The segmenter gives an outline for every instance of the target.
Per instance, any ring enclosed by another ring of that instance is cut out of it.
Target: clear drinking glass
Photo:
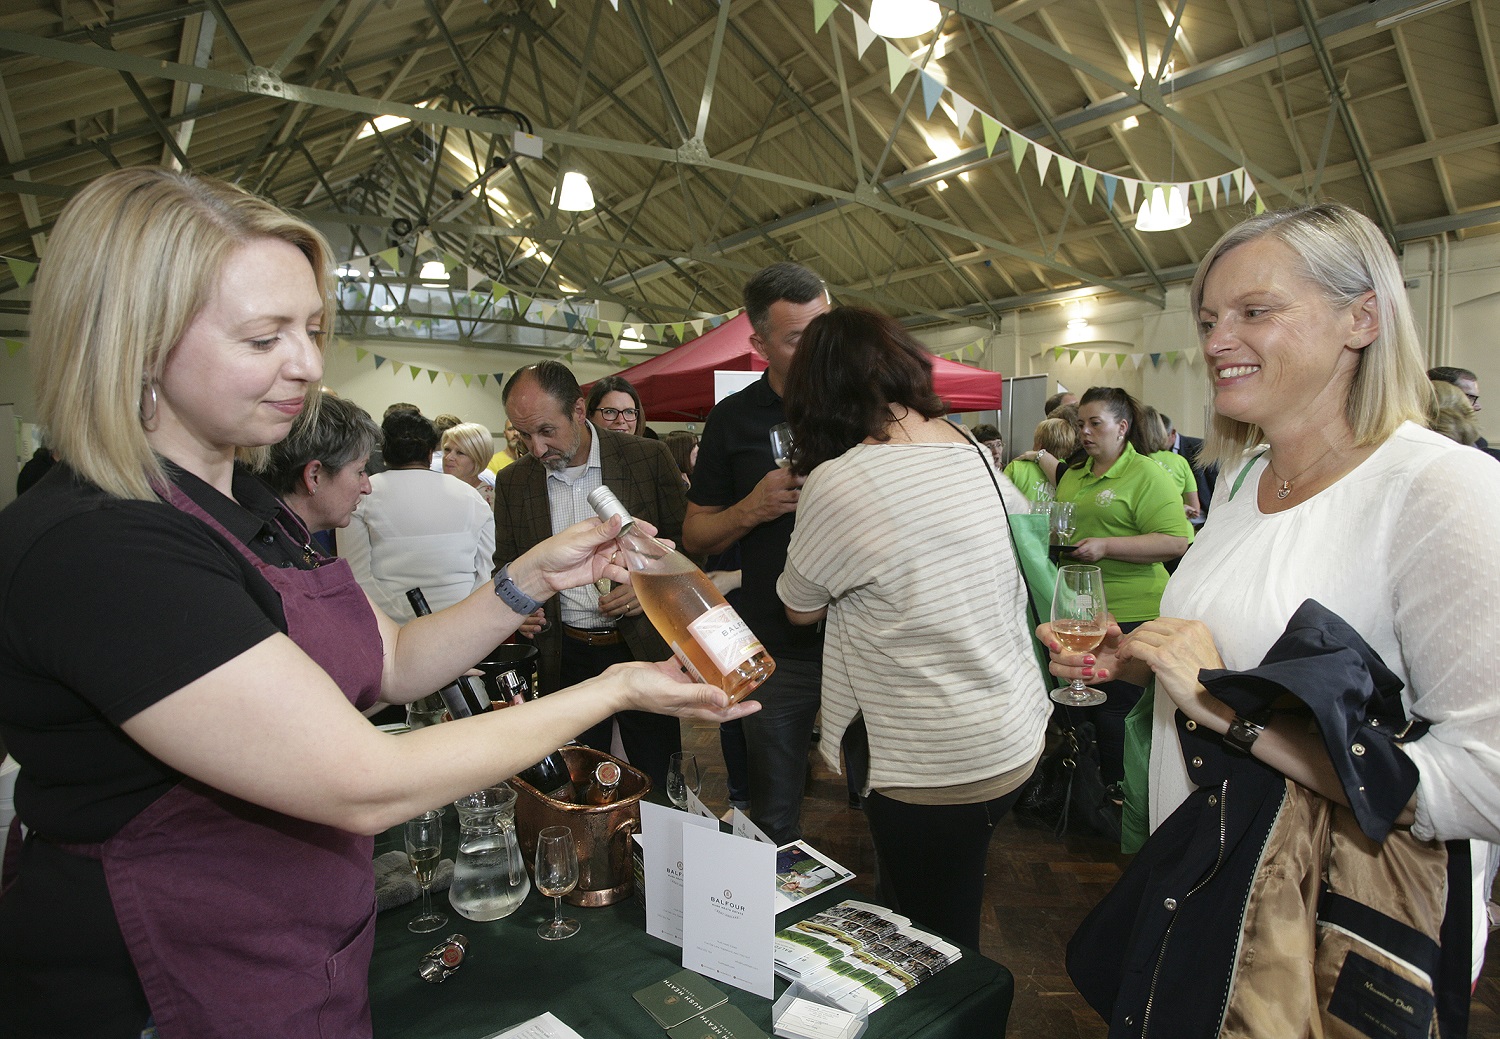
[[[1050,619],[1054,636],[1069,653],[1085,653],[1097,647],[1105,637],[1108,619],[1101,568],[1089,565],[1068,565],[1059,567]],[[1056,702],[1075,707],[1097,706],[1108,699],[1103,692],[1087,687],[1081,678],[1075,678],[1069,686],[1052,690],[1050,695]]]
[[[776,465],[781,468],[789,468],[793,444],[791,428],[788,423],[781,423],[772,427],[769,434],[773,457]]]
[[[550,826],[539,830],[535,856],[535,887],[542,895],[554,898],[554,917],[540,926],[537,933],[544,940],[561,940],[576,934],[580,928],[577,920],[561,918],[560,898],[575,888],[579,879],[579,863],[575,841],[571,830],[565,826]]]
[[[447,923],[447,916],[433,910],[430,895],[430,887],[441,857],[442,829],[442,811],[431,810],[405,823],[405,847],[421,888],[421,913],[408,924],[408,930],[417,933],[426,933],[439,929]]]
[[[686,751],[671,754],[667,776],[667,795],[673,806],[685,811],[688,807],[687,793],[690,789],[696,797],[701,791],[701,776],[695,755]]]

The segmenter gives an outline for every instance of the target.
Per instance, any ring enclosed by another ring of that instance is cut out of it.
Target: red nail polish
[[[1088,678],[1094,678],[1094,672],[1092,668],[1083,668],[1082,673],[1083,677]]]
[[[1092,665],[1096,662],[1096,658],[1091,654],[1085,655],[1084,661],[1086,665]]]

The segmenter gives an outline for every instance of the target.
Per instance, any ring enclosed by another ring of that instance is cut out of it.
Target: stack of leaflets
[[[691,970],[683,970],[673,976],[634,993],[634,998],[666,1032],[669,1039],[769,1039],[764,1031],[757,1027],[739,1009],[728,1003],[725,994],[702,976]]]
[[[775,943],[775,970],[781,977],[798,981],[843,1009],[873,1011],[962,957],[958,948],[929,933],[913,927],[908,919],[877,905],[848,900],[777,932]]]

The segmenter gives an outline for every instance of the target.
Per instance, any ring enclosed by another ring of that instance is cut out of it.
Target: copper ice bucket
[[[562,897],[572,905],[586,907],[608,905],[631,896],[634,888],[631,836],[640,830],[639,802],[651,788],[650,778],[628,764],[598,750],[581,746],[566,746],[561,749],[575,788],[581,794],[586,790],[600,761],[616,761],[622,772],[615,800],[605,805],[571,804],[549,798],[518,777],[508,781],[516,791],[515,820],[523,855],[529,869],[533,869],[538,832],[546,826],[563,825],[572,829],[580,860],[580,880],[574,891]]]

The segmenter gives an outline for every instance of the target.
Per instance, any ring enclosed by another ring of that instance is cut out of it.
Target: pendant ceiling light
[[[943,13],[939,5],[931,0],[873,0],[868,24],[873,32],[887,38],[905,38],[923,35],[936,29],[942,20]]]
[[[1191,221],[1182,184],[1168,184],[1164,186],[1156,186],[1142,202],[1135,225],[1136,230],[1144,232],[1157,232],[1174,230],[1188,225]],[[1170,176],[1175,178],[1175,139],[1172,120],[1166,119],[1170,159]],[[1170,82],[1165,100],[1166,107],[1170,110],[1172,87]],[[1166,72],[1169,81],[1174,72],[1174,64],[1168,64]]]
[[[1174,184],[1163,187],[1155,187],[1141,205],[1135,226],[1138,231],[1153,232],[1174,230],[1189,224],[1191,219],[1181,186]]]
[[[592,211],[595,207],[595,199],[587,177],[583,173],[575,171],[567,171],[564,175],[557,194],[557,205],[560,210],[576,212]]]

